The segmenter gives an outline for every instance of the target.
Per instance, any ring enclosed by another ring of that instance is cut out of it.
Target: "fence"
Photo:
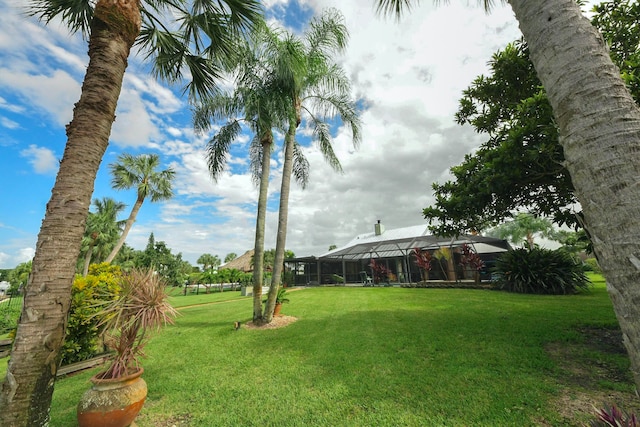
[[[12,295],[0,301],[0,337],[5,334],[13,330],[17,325],[17,324],[22,306],[23,297],[20,295]]]

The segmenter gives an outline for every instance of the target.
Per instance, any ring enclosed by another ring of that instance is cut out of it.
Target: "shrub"
[[[506,252],[497,259],[494,271],[496,278],[494,286],[500,289],[519,293],[542,294],[569,294],[574,293],[581,289],[586,289],[589,283],[580,265],[566,252],[537,248],[530,249],[517,249]]]
[[[640,425],[635,414],[628,414],[620,410],[614,405],[596,410],[596,419],[590,422],[590,427],[636,427]]]
[[[22,307],[22,297],[14,296],[11,299],[0,304],[0,335],[10,332],[15,333],[20,315]]]
[[[589,258],[584,261],[585,269],[587,271],[591,271],[598,274],[602,274],[602,271],[596,259],[594,258]]]
[[[102,350],[102,346],[100,338],[102,317],[98,314],[102,311],[101,304],[114,299],[119,291],[119,283],[121,276],[121,272],[118,266],[103,263],[90,265],[89,274],[85,277],[77,276],[72,287],[72,298],[69,319],[65,341],[62,350],[62,363],[66,364],[89,359]]]

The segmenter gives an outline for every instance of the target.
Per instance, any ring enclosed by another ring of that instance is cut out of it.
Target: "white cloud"
[[[52,150],[44,147],[39,147],[32,144],[28,148],[21,151],[20,155],[28,159],[28,161],[33,167],[35,172],[39,174],[52,174],[56,172],[59,164],[58,160]]]
[[[16,129],[20,128],[20,124],[16,122],[5,117],[0,117],[0,125],[6,128],[11,129]]]
[[[361,148],[354,150],[347,129],[335,129],[335,150],[345,172],[337,175],[325,162],[315,146],[304,148],[312,169],[308,188],[304,191],[292,184],[287,248],[301,256],[322,253],[332,244],[342,245],[355,235],[370,231],[379,218],[387,229],[425,223],[421,210],[433,202],[431,184],[449,178],[448,170],[483,141],[470,128],[457,126],[452,119],[462,92],[483,71],[494,52],[520,36],[509,8],[498,7],[488,16],[481,9],[452,3],[436,7],[430,2],[423,2],[399,22],[376,16],[373,1],[306,0],[302,3],[318,12],[331,5],[343,11],[351,36],[346,53],[339,59],[352,81],[354,95],[364,104]],[[175,198],[159,207],[157,216],[150,219],[138,218],[126,243],[143,250],[151,232],[176,252],[180,252],[193,263],[204,252],[222,255],[231,252],[240,254],[253,247],[257,191],[247,170],[246,150],[252,136],[244,133],[232,147],[227,170],[214,184],[207,169],[204,146],[219,124],[207,135],[193,134],[187,104],[172,88],[167,88],[146,75],[139,56],[131,56],[111,137],[118,148],[161,152],[164,162],[176,169]],[[42,112],[59,126],[49,131],[62,134],[80,94],[80,86],[86,64],[86,44],[78,36],[69,38],[61,26],[43,28],[30,20],[20,20],[6,5],[0,9],[0,52],[4,69],[0,69],[0,89],[20,96],[21,103],[12,98],[0,99],[0,108],[42,120]],[[33,145],[22,154],[35,167],[57,166],[52,150]],[[281,176],[282,152],[278,145],[272,159],[271,201],[278,193]],[[266,248],[274,247],[278,212],[272,208],[267,214]],[[269,0],[262,3],[282,14],[288,0]],[[300,129],[300,135],[308,134],[308,129]]]

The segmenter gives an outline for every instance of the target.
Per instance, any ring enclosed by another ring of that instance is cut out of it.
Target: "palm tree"
[[[72,121],[67,127],[67,143],[37,241],[32,273],[26,289],[22,313],[6,374],[0,393],[0,426],[39,426],[48,424],[50,406],[70,302],[71,289],[97,172],[107,146],[129,54],[135,42],[152,62],[152,75],[173,83],[180,83],[184,74],[192,78],[185,88],[191,99],[211,97],[216,90],[216,81],[224,64],[237,57],[236,41],[253,23],[261,20],[261,6],[257,0],[190,1],[182,0],[100,0],[94,1],[32,0],[29,13],[47,23],[60,17],[72,32],[81,32],[88,40],[89,60],[79,101],[75,104]]]
[[[559,130],[559,141],[563,148],[567,167],[583,210],[584,227],[592,238],[594,251],[607,280],[607,286],[623,335],[636,385],[640,389],[640,329],[637,322],[640,317],[640,288],[637,284],[640,279],[640,187],[636,185],[640,162],[640,111],[621,78],[619,70],[612,62],[606,44],[598,31],[583,14],[575,0],[508,0],[511,6],[530,51],[530,58],[545,89]],[[398,13],[413,1],[407,0],[377,0],[379,10],[388,13]]]
[[[125,221],[118,221],[117,216],[125,207],[124,203],[118,202],[111,198],[106,197],[102,199],[94,199],[93,203],[97,212],[89,212],[85,235],[83,239],[83,243],[86,241],[87,248],[85,253],[82,274],[86,277],[92,258],[98,259],[100,261],[104,260],[117,240]]]
[[[271,153],[273,145],[273,128],[280,128],[287,122],[290,115],[288,97],[278,85],[273,76],[278,74],[271,68],[276,50],[281,47],[277,35],[265,26],[261,26],[254,34],[251,42],[243,47],[242,54],[243,60],[235,70],[236,80],[236,87],[232,94],[222,94],[199,105],[194,111],[194,126],[199,131],[207,131],[213,121],[228,120],[207,144],[207,162],[212,178],[217,181],[221,173],[225,170],[230,146],[240,133],[243,123],[249,126],[254,135],[249,149],[250,153],[252,178],[259,187],[254,248],[253,298],[253,322],[262,323],[262,293],[264,265],[264,238]]]
[[[209,269],[214,269],[214,268],[219,266],[221,262],[220,261],[219,256],[210,254],[206,253],[208,254],[203,254],[198,258],[197,263],[198,264],[202,264],[203,266],[203,271],[205,271]]]
[[[348,34],[342,15],[336,9],[329,9],[319,18],[312,20],[309,30],[304,34],[304,40],[295,42],[290,38],[286,38],[283,43],[287,48],[280,51],[288,56],[293,54],[303,60],[304,66],[282,74],[280,85],[288,90],[293,113],[290,117],[288,130],[285,136],[285,151],[282,176],[276,249],[271,286],[263,314],[263,321],[268,324],[272,318],[283,269],[288,219],[288,205],[294,158],[301,156],[296,143],[296,130],[304,117],[313,131],[313,135],[326,161],[337,171],[342,171],[340,163],[332,148],[332,138],[327,120],[339,116],[342,122],[351,129],[353,143],[356,147],[360,141],[360,121],[356,111],[355,104],[350,98],[351,89],[349,81],[340,67],[333,62],[332,55],[341,53],[346,46]],[[294,61],[280,58],[280,63],[290,63]],[[296,47],[302,50],[296,53]]]
[[[503,239],[507,239],[517,245],[521,245],[524,241],[530,251],[535,247],[534,238],[535,234],[539,233],[544,237],[555,240],[556,236],[555,230],[552,223],[549,219],[542,217],[537,217],[530,213],[520,212],[511,221],[507,221],[491,230],[486,235]]]
[[[105,261],[111,263],[125,241],[130,230],[145,199],[150,198],[151,202],[155,202],[169,199],[173,196],[172,187],[172,182],[175,176],[175,171],[170,168],[160,171],[155,170],[159,165],[159,156],[154,154],[148,155],[133,156],[128,154],[123,154],[118,157],[118,161],[110,165],[112,176],[112,187],[117,190],[135,188],[137,189],[137,197],[120,238],[108,256]]]

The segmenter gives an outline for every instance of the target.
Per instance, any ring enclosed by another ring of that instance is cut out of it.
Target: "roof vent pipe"
[[[384,233],[385,229],[384,230],[384,225],[382,225],[380,220],[378,220],[374,227],[375,235],[378,236],[382,235]]]

